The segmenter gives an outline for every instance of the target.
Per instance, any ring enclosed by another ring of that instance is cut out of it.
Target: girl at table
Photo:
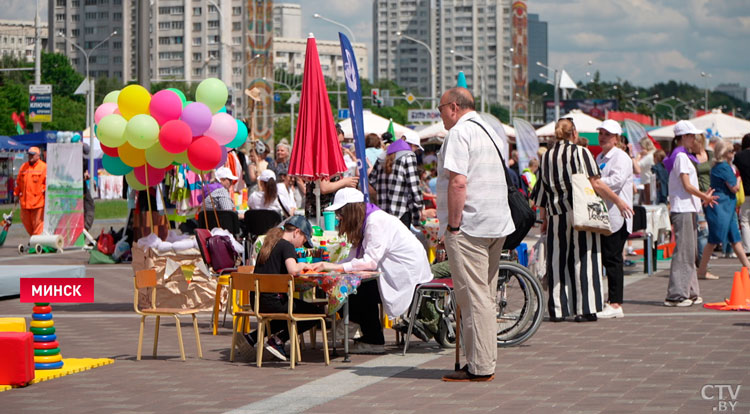
[[[263,244],[257,258],[254,273],[259,274],[283,274],[298,273],[306,269],[306,264],[298,263],[295,249],[303,246],[311,248],[312,227],[308,220],[301,216],[293,216],[282,224],[280,228],[271,229],[266,235]],[[285,361],[288,357],[285,351],[284,345],[289,338],[286,321],[277,320],[270,323],[270,335],[265,345],[265,349],[278,358]],[[261,294],[260,300],[260,312],[277,313],[287,313],[289,297],[284,294],[269,294]],[[257,341],[257,331],[244,335],[246,341],[239,341],[240,354],[246,358],[253,353],[252,349]],[[298,313],[318,314],[322,312],[320,307],[297,299],[293,299],[293,312]],[[315,326],[316,321],[304,321],[297,323],[299,335]]]
[[[400,316],[408,310],[416,285],[433,279],[424,247],[399,219],[381,210],[377,206],[364,202],[364,196],[359,190],[351,188],[343,188],[336,193],[333,204],[325,210],[335,212],[340,221],[339,234],[344,235],[351,244],[350,255],[341,263],[322,263],[313,264],[313,269],[349,272],[368,271],[382,271],[382,276],[376,279],[365,281],[357,288],[357,293],[349,297],[350,320],[360,325],[362,335],[350,349],[350,353],[369,354],[383,354],[385,343],[378,305],[382,303],[385,313],[392,317]]]

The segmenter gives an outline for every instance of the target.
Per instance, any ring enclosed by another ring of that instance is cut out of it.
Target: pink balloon
[[[228,156],[228,151],[226,147],[224,146],[220,146],[221,152],[221,159],[218,164],[213,169],[217,169],[224,166],[226,164]]]
[[[221,159],[222,152],[220,147],[216,141],[210,137],[202,136],[193,141],[188,148],[187,152],[188,158],[191,164],[200,170],[206,171],[214,168],[218,164]]]
[[[225,145],[231,142],[237,134],[238,127],[234,118],[230,115],[226,113],[218,113],[213,115],[211,124],[207,131],[203,134],[216,140],[219,145]]]
[[[113,113],[119,115],[121,115],[121,111],[120,113],[119,109],[120,108],[116,109]]]
[[[159,133],[159,141],[164,150],[170,153],[178,154],[185,151],[193,141],[192,135],[192,131],[189,125],[183,121],[179,120],[171,120],[163,124]]]
[[[150,115],[157,121],[159,125],[164,125],[166,122],[179,119],[182,113],[182,102],[179,96],[171,90],[161,90],[152,96],[149,106]]]
[[[164,178],[166,174],[166,169],[161,169],[153,167],[149,165],[142,165],[144,166],[137,167],[133,169],[135,177],[140,183],[149,187],[155,186],[161,182]],[[147,183],[146,176],[146,168],[148,168],[148,181]]]
[[[212,122],[212,114],[210,109],[204,104],[200,102],[193,102],[184,107],[180,118],[189,125],[192,131],[192,136],[198,136],[203,134],[210,126]]]
[[[98,124],[101,119],[106,116],[115,113],[118,109],[117,103],[103,103],[96,109],[95,114],[95,123]]]

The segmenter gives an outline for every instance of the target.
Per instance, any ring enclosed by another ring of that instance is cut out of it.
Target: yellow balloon
[[[149,114],[149,108],[151,97],[150,93],[144,88],[142,86],[133,84],[127,86],[121,90],[117,98],[118,109],[123,117],[128,120],[139,114]]]
[[[130,187],[136,190],[145,190],[146,186],[138,181],[136,177],[135,176],[133,171],[131,171],[131,172],[125,175],[126,182],[127,182]]]
[[[123,163],[131,167],[138,167],[144,165],[146,162],[145,154],[145,150],[136,148],[126,142],[118,148],[118,153],[120,158]]]

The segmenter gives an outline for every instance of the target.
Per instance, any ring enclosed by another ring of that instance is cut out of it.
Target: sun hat
[[[329,207],[325,208],[325,211],[334,211],[339,209],[345,205],[351,203],[357,203],[364,202],[364,194],[360,191],[354,188],[344,188],[337,191],[334,198],[334,202]]]
[[[690,121],[685,120],[681,120],[674,125],[673,130],[675,136],[680,136],[688,134],[703,134],[705,131],[697,129]]]
[[[609,119],[602,122],[597,128],[597,130],[603,129],[607,131],[612,134],[618,135],[622,135],[622,129],[619,123],[614,120]]]
[[[424,149],[421,145],[419,136],[416,132],[412,131],[406,132],[408,133],[403,134],[402,138],[409,144],[413,145],[418,146],[420,150],[424,151]]]
[[[261,181],[266,182],[270,180],[271,179],[276,179],[276,174],[272,171],[273,170],[267,169],[262,172],[258,178]]]
[[[215,176],[217,180],[218,180],[224,179],[237,180],[237,176],[233,175],[230,169],[226,167],[222,167],[218,169],[217,169],[215,173]]]
[[[305,247],[309,248],[313,248],[312,241],[312,227],[309,221],[305,217],[298,215],[293,215],[288,219],[281,224],[282,229],[285,224],[289,224],[297,228],[306,236]]]

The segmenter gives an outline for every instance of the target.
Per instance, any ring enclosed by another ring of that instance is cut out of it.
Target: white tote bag
[[[572,175],[573,214],[573,226],[575,230],[599,233],[603,235],[607,236],[612,234],[607,206],[601,198],[597,195],[584,171],[585,167],[581,156],[582,148],[576,147],[576,151],[578,156],[578,165],[577,173]]]

